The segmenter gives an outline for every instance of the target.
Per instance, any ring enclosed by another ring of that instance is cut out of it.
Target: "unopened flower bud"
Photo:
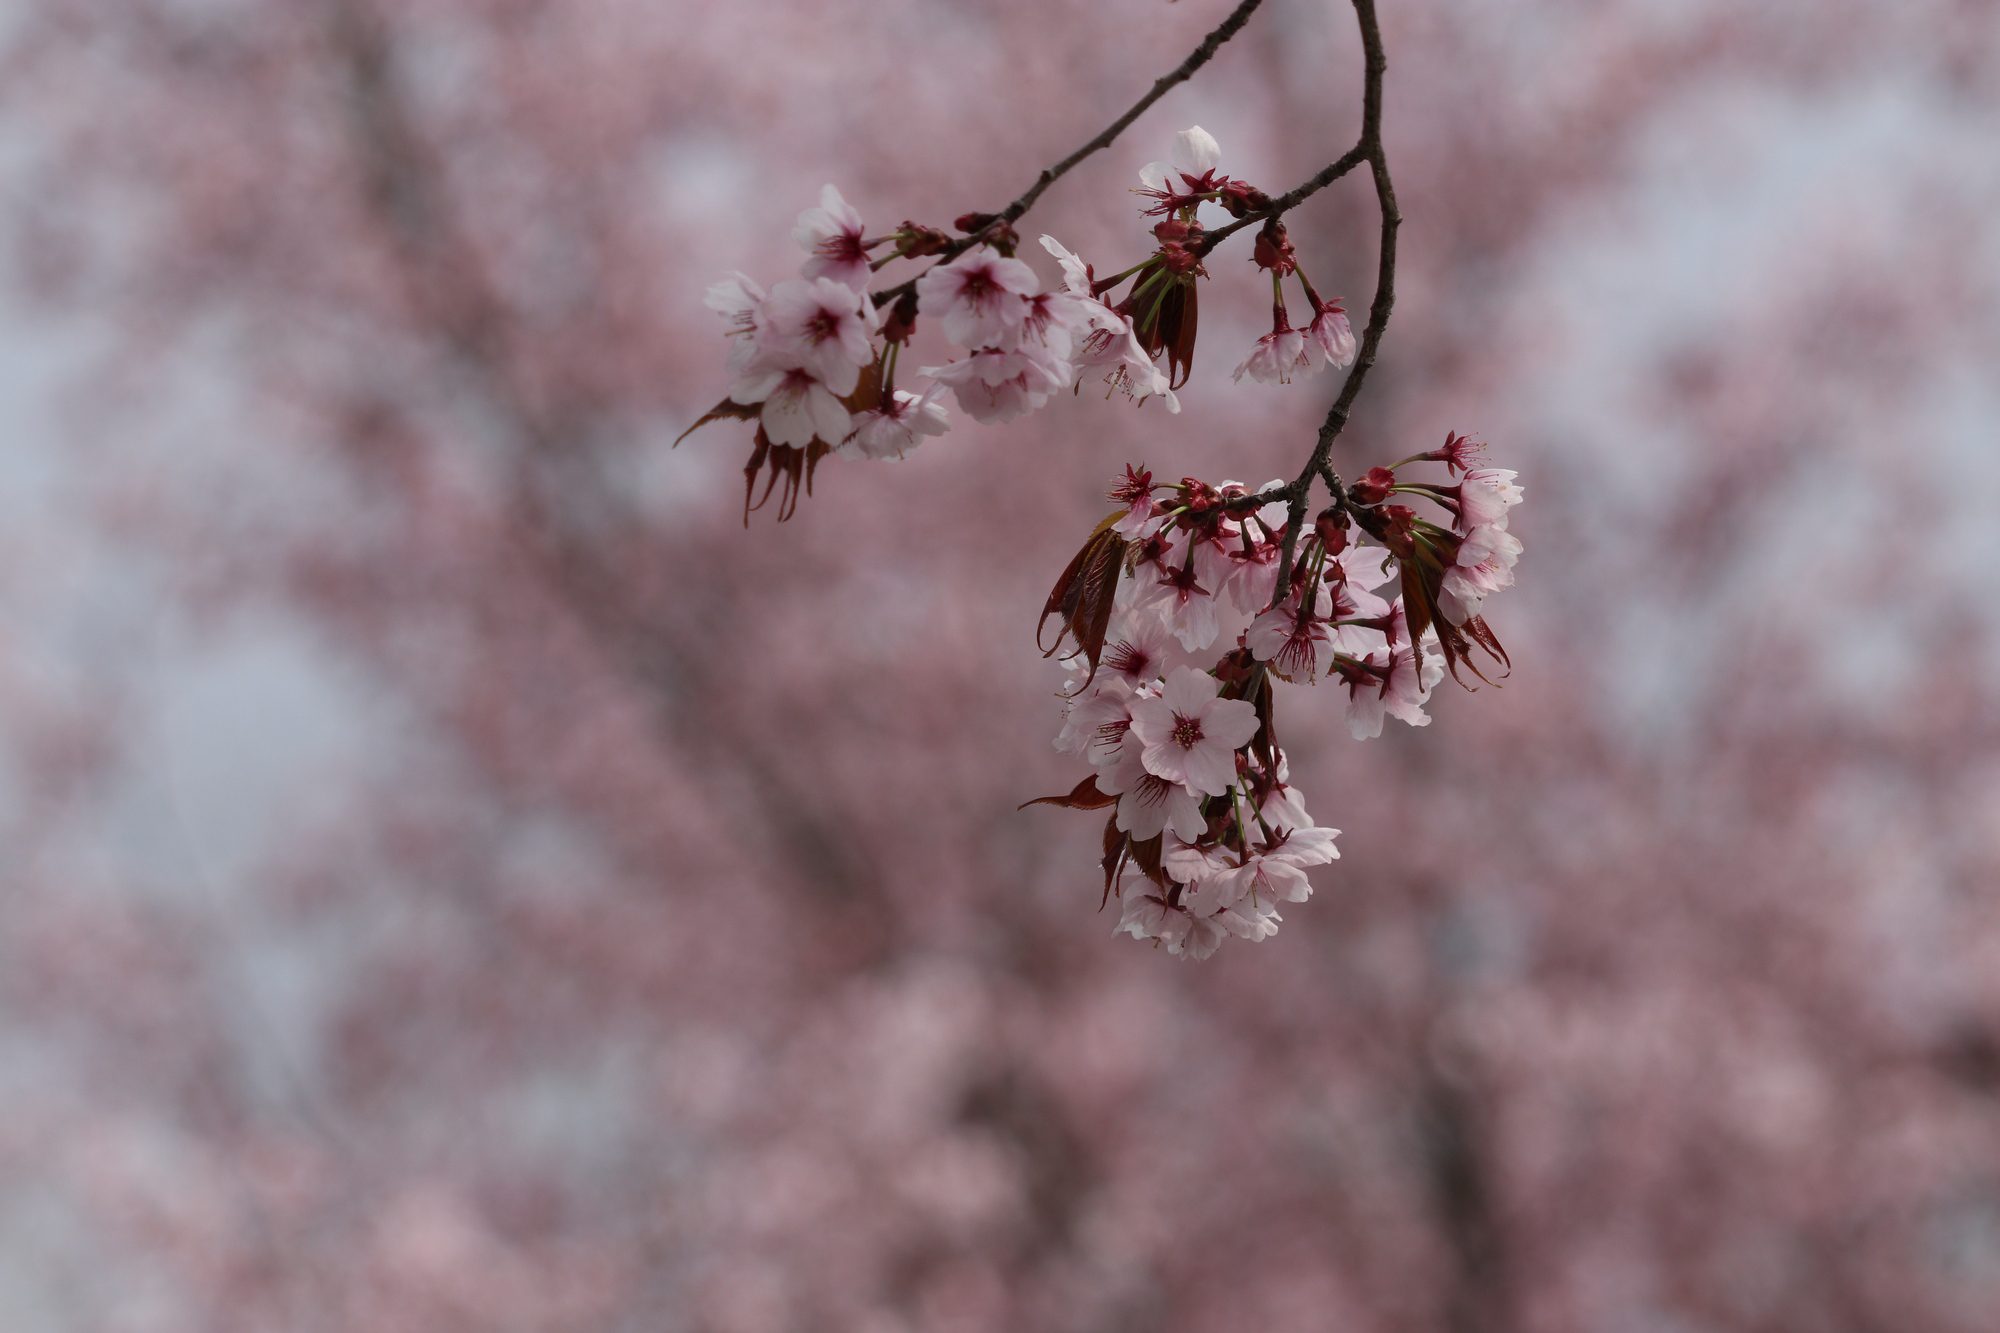
[[[943,253],[950,244],[950,237],[940,229],[906,220],[901,225],[896,234],[899,253],[909,257],[923,257]]]
[[[1153,228],[1154,234],[1161,243],[1185,243],[1194,227],[1190,223],[1171,217],[1159,221]]]
[[[1266,193],[1241,181],[1231,179],[1219,184],[1217,202],[1233,216],[1239,218],[1270,208],[1271,200]]]
[[[1387,497],[1396,481],[1394,472],[1384,467],[1373,467],[1349,488],[1349,495],[1353,503],[1363,506],[1380,505]]]
[[[1253,261],[1260,267],[1271,271],[1279,277],[1287,276],[1296,270],[1295,251],[1282,222],[1272,217],[1260,229],[1253,248]]]

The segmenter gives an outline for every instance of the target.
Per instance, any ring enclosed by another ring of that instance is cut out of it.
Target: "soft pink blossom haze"
[[[1504,687],[1435,695],[1432,726],[1353,742],[1331,686],[1283,692],[1293,771],[1341,848],[1278,937],[1192,965],[1119,937],[1098,902],[1099,817],[1015,805],[1074,782],[1034,616],[1124,465],[1254,483],[1297,471],[1338,378],[1231,382],[1270,311],[1245,238],[1211,257],[1197,361],[1178,416],[1085,392],[1008,426],[955,425],[903,463],[828,459],[793,522],[739,524],[747,427],[722,422],[668,447],[730,381],[707,286],[737,268],[768,284],[797,270],[793,225],[833,182],[874,231],[1001,206],[1177,62],[1228,7],[1219,0],[740,0],[26,0],[4,24],[0,196],[9,260],[0,333],[0,1329],[133,1333],[896,1332],[1991,1333],[2000,1304],[2000,624],[1994,470],[2000,454],[2000,10],[1989,0],[1570,0],[1385,4],[1387,149],[1405,213],[1395,318],[1335,461],[1365,467],[1473,433],[1521,475],[1519,584],[1487,605],[1516,663]],[[1278,192],[1345,151],[1358,131],[1360,53],[1346,5],[1271,0],[1208,69],[1049,192],[1023,224],[1023,258],[1054,286],[1043,230],[1104,265],[1145,245],[1135,173],[1199,123],[1232,173]],[[1318,289],[1365,313],[1375,266],[1375,210],[1363,172],[1294,214],[1290,234]]]

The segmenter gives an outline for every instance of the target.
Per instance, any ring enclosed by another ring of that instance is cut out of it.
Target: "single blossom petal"
[[[1172,157],[1174,165],[1181,172],[1199,177],[1219,167],[1221,153],[1217,141],[1204,129],[1197,125],[1177,133]]]

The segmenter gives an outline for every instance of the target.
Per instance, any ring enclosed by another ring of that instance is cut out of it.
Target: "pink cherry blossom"
[[[1223,795],[1236,779],[1235,752],[1249,741],[1259,727],[1255,708],[1249,701],[1219,698],[1220,684],[1213,676],[1191,667],[1178,667],[1167,679],[1162,695],[1133,702],[1132,734],[1143,747],[1142,760],[1149,773],[1207,795]]]
[[[1090,265],[1052,236],[1045,234],[1040,237],[1040,243],[1047,252],[1055,257],[1062,271],[1064,290],[1073,295],[1086,298],[1093,298],[1093,272]]]
[[[744,404],[763,403],[760,421],[766,435],[773,444],[803,447],[816,438],[835,446],[845,439],[851,428],[851,415],[835,393],[803,367],[796,367],[750,374],[738,380],[730,391],[731,400]]]
[[[1441,657],[1428,650],[1428,640],[1421,654],[1407,643],[1374,651],[1365,661],[1370,670],[1356,675],[1346,683],[1349,693],[1345,714],[1352,734],[1357,740],[1380,736],[1385,716],[1393,716],[1412,726],[1427,726],[1431,718],[1422,709],[1431,689],[1445,672]]]
[[[1127,616],[1113,635],[1108,637],[1099,665],[1100,675],[1135,686],[1154,680],[1163,675],[1170,650],[1170,633],[1166,625],[1153,616]]]
[[[743,273],[735,272],[709,287],[704,294],[704,305],[729,321],[731,343],[727,365],[732,376],[740,374],[757,354],[758,311],[768,297],[766,291]]]
[[[850,288],[829,278],[793,279],[776,285],[758,313],[758,351],[752,369],[805,369],[837,394],[848,394],[857,386],[860,368],[874,360],[870,337],[878,325],[873,303]]]
[[[1142,594],[1142,604],[1160,613],[1185,650],[1198,651],[1214,643],[1221,633],[1216,597],[1199,580],[1197,572],[1190,564],[1162,571],[1153,587]]]
[[[869,257],[863,246],[863,223],[858,213],[848,204],[833,184],[823,187],[819,206],[800,212],[793,234],[796,242],[811,255],[802,269],[807,278],[828,278],[859,292],[866,292],[872,275]]]
[[[1396,576],[1397,566],[1387,551],[1379,547],[1353,546],[1327,562],[1325,579],[1321,588],[1327,616],[1332,623],[1331,636],[1333,651],[1358,658],[1386,645],[1384,631],[1378,627],[1351,622],[1383,619],[1392,613],[1392,603],[1369,590]]]
[[[1229,906],[1248,898],[1254,903],[1305,902],[1313,891],[1305,867],[1330,863],[1340,857],[1334,842],[1340,831],[1332,828],[1305,827],[1278,834],[1246,851],[1241,865],[1225,873]]]
[[[1164,946],[1170,955],[1200,961],[1211,956],[1230,932],[1224,922],[1214,917],[1198,919],[1181,907],[1171,906],[1155,892],[1140,893],[1136,887],[1121,899],[1121,918],[1113,933],[1128,933],[1139,940],[1154,939]]]
[[[1330,560],[1340,568],[1342,581],[1350,588],[1375,589],[1396,576],[1397,566],[1392,554],[1383,547],[1367,545],[1351,545]]]
[[[1088,330],[1088,317],[1079,299],[1062,292],[1043,292],[1024,297],[1022,321],[1012,344],[1013,348],[1038,357],[1050,365],[1069,366],[1076,334]]]
[[[938,319],[947,339],[969,348],[1012,347],[1028,314],[1027,299],[1040,289],[1034,271],[1021,260],[1005,257],[982,245],[966,252],[949,263],[930,268],[916,282],[920,311]]]
[[[1165,841],[1161,861],[1162,868],[1169,878],[1183,885],[1195,884],[1234,868],[1234,861],[1219,848],[1192,843],[1177,836],[1169,836]]]
[[[1460,533],[1469,533],[1476,528],[1493,526],[1503,529],[1507,527],[1509,510],[1523,500],[1523,489],[1514,484],[1515,470],[1476,468],[1466,472],[1459,488],[1459,510],[1457,526]]]
[[[1460,541],[1454,565],[1443,574],[1438,607],[1451,624],[1461,624],[1478,613],[1485,596],[1513,585],[1513,568],[1522,550],[1522,543],[1499,525],[1489,525],[1473,529]]]
[[[921,395],[897,389],[890,400],[876,408],[857,414],[854,419],[854,432],[842,452],[873,460],[901,459],[926,438],[942,435],[949,429],[949,415],[936,399],[943,389],[934,383]]]
[[[1311,369],[1312,363],[1307,351],[1305,333],[1282,323],[1278,328],[1260,337],[1248,358],[1235,369],[1232,379],[1240,381],[1247,372],[1255,380],[1267,383],[1289,383],[1294,373]]]
[[[1091,266],[1050,235],[1040,237],[1044,249],[1055,256],[1062,270],[1064,290],[1074,299],[1076,344],[1072,354],[1077,371],[1104,368],[1106,381],[1139,404],[1154,396],[1163,399],[1170,414],[1181,410],[1166,373],[1160,369],[1140,342],[1129,319],[1099,301],[1093,291]]]
[[[1095,765],[1110,765],[1117,761],[1130,724],[1131,691],[1123,682],[1114,679],[1095,684],[1084,693],[1070,700],[1065,710],[1063,727],[1054,741],[1055,748],[1062,752],[1084,758]],[[1100,790],[1113,794],[1100,783]]]
[[[1316,350],[1323,356],[1325,363],[1336,368],[1348,365],[1356,358],[1357,345],[1348,317],[1337,301],[1320,306],[1307,329],[1306,335],[1310,348]]]
[[[1198,839],[1207,827],[1202,812],[1202,796],[1183,785],[1148,772],[1143,762],[1143,744],[1128,731],[1109,763],[1097,762],[1097,787],[1101,793],[1120,796],[1115,818],[1117,827],[1137,841],[1146,841],[1169,829],[1184,840]]]
[[[1068,370],[1026,352],[983,348],[944,366],[923,368],[921,373],[950,388],[966,414],[983,423],[1005,423],[1042,407],[1051,395],[1068,386]]]
[[[1297,789],[1289,784],[1289,765],[1286,756],[1280,750],[1275,773],[1253,769],[1248,782],[1240,785],[1233,797],[1236,819],[1245,829],[1259,824],[1275,832],[1310,826],[1313,822]]]
[[[1224,927],[1230,934],[1254,942],[1272,937],[1277,933],[1282,918],[1272,905],[1262,905],[1246,910],[1248,904],[1240,901],[1236,906],[1219,912],[1211,919]]]
[[[1158,397],[1171,415],[1180,412],[1179,400],[1171,387],[1171,379],[1146,350],[1128,318],[1095,301],[1079,298],[1086,324],[1074,359],[1077,370],[1104,369],[1106,381],[1114,392],[1124,392],[1136,405]]]
[[[1220,150],[1217,141],[1198,124],[1176,134],[1170,162],[1151,162],[1140,169],[1141,192],[1157,199],[1154,211],[1171,209],[1187,191],[1206,189],[1220,161]]]
[[[1333,649],[1327,623],[1311,615],[1301,618],[1296,597],[1281,605],[1264,610],[1254,619],[1246,633],[1245,644],[1257,660],[1268,662],[1279,677],[1289,681],[1311,681],[1324,671],[1331,658]]]

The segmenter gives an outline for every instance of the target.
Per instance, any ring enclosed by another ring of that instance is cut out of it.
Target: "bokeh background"
[[[1451,1333],[1970,1332],[2000,1328],[2000,379],[2000,8],[1988,0],[1561,0],[1387,4],[1387,143],[1407,221],[1395,321],[1338,459],[1365,466],[1472,432],[1523,473],[1521,585],[1491,605],[1517,666],[1504,688],[1439,695],[1433,727],[1352,743],[1330,695],[1284,700],[1298,779],[1345,849],[1275,940],[1189,966],[1110,934],[1092,817],[1014,806],[1075,779],[1053,749],[1057,673],[1032,650],[1034,613],[1122,463],[1248,482],[1294,472],[1335,385],[1230,383],[1266,307],[1240,246],[1212,260],[1196,374],[1177,419],[1084,393],[1005,430],[960,425],[902,465],[827,464],[794,522],[739,524],[744,430],[725,424],[667,446],[725,388],[722,341],[700,293],[723,270],[785,276],[793,217],[833,180],[875,225],[997,207],[1132,100],[1222,16],[1223,0],[548,0],[15,0],[0,60],[0,1329],[71,1331],[1447,1330]],[[1358,128],[1359,48],[1346,5],[1272,0],[1206,71],[1050,193],[1027,220],[1113,268],[1141,253],[1132,174],[1193,122],[1217,135],[1230,173],[1281,190],[1349,146]],[[1297,213],[1292,233],[1316,282],[1364,309],[1374,275],[1374,201],[1356,176]]]

